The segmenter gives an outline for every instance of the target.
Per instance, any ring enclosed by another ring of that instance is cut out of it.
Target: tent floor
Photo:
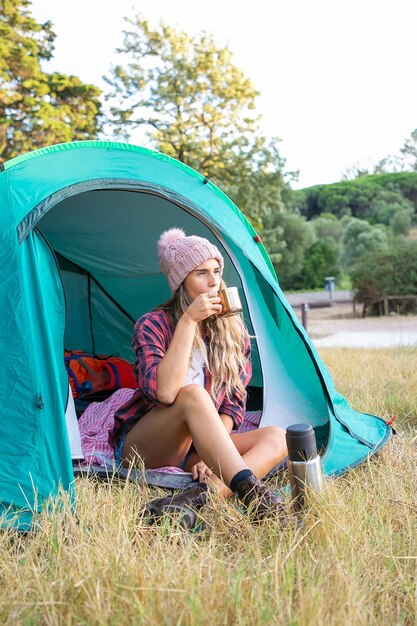
[[[144,471],[132,469],[131,470],[120,468],[121,469],[91,465],[86,467],[78,466],[73,467],[74,477],[80,477],[95,478],[104,482],[115,482],[119,481],[124,482],[128,481],[134,483],[160,487],[176,490],[179,489],[184,489],[193,482],[191,473],[183,473],[171,474],[167,472],[162,472],[154,470],[146,470]]]

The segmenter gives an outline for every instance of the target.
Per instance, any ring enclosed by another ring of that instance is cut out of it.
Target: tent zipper
[[[64,354],[65,346],[64,341],[68,307],[67,300],[67,296],[64,285],[62,275],[61,269],[59,266],[58,260],[56,254],[49,241],[36,225],[34,228],[34,230],[41,239],[45,242],[51,253],[54,259],[60,282],[64,299],[65,319],[63,340],[62,344],[62,348],[63,364],[64,362]],[[66,389],[65,404],[65,411],[68,405],[69,395],[69,384]]]

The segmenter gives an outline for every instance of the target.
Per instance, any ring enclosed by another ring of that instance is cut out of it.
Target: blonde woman
[[[281,500],[260,481],[287,454],[284,431],[276,427],[268,427],[240,434],[234,433],[244,417],[247,385],[251,377],[250,338],[240,315],[224,318],[218,316],[222,310],[218,293],[224,283],[222,279],[224,260],[217,247],[204,238],[186,235],[182,230],[174,228],[163,233],[157,243],[161,270],[166,276],[173,294],[168,301],[153,311],[142,316],[135,325],[133,345],[137,358],[135,368],[139,388],[130,401],[118,410],[109,440],[115,449],[115,461],[126,466],[140,458],[147,470],[168,465],[181,467],[192,474],[195,483],[178,495],[155,500],[149,510],[156,515],[175,510],[198,509],[206,502],[208,483],[226,497],[235,493],[256,519],[281,513]]]

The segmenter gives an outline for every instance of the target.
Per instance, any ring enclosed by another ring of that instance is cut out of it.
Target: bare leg
[[[187,460],[185,469],[189,470],[199,457],[212,469],[219,480],[213,478],[212,483],[225,495],[230,495],[230,490],[224,486],[229,485],[232,477],[242,469],[250,468],[258,477],[262,477],[286,455],[285,432],[275,426],[240,434],[228,435],[209,395],[203,388],[196,385],[183,387],[172,406],[159,405],[143,416],[127,435],[123,451],[125,465],[138,454],[148,469],[168,465],[180,465],[193,440],[197,452],[196,456]]]
[[[287,455],[287,450],[285,436],[285,431],[278,427],[267,427],[240,434],[232,434],[231,439],[242,457],[247,466],[258,478],[262,478]],[[212,484],[221,495],[228,498],[232,493],[228,487],[215,476],[208,478],[208,482]],[[188,458],[184,468],[186,471],[190,471],[191,467],[199,460],[198,454],[193,452]]]
[[[276,465],[286,457],[287,451],[285,431],[278,427],[270,426],[251,431],[246,433],[236,434],[232,434],[231,438],[237,449],[244,459],[248,466],[257,477],[262,478]]]
[[[140,419],[127,435],[123,449],[122,456],[125,465],[138,454],[143,460],[145,467],[149,469],[166,465],[179,465],[193,442],[199,457],[228,485],[235,474],[248,466],[225,429],[212,400],[204,388],[197,385],[188,385],[181,389],[174,403],[170,406],[162,405],[155,407]]]

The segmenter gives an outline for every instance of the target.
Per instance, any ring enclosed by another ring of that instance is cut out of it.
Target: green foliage
[[[343,231],[342,222],[333,215],[331,214],[324,214],[315,218],[311,222],[316,234],[317,238],[336,248],[337,248],[340,242]]]
[[[317,289],[324,288],[325,276],[333,276],[337,278],[340,273],[338,262],[338,250],[334,245],[318,240],[311,245],[305,252],[303,266],[301,272],[291,280],[291,284],[294,289]]]
[[[411,229],[413,221],[414,212],[412,208],[406,208],[406,209],[395,212],[390,219],[389,224],[392,231],[394,235],[398,236],[403,235],[407,235]]]
[[[294,287],[295,278],[303,269],[306,252],[314,242],[315,236],[313,227],[303,217],[293,213],[283,213],[278,216],[277,222],[282,230],[281,248],[280,249],[281,259],[277,262],[273,262],[282,287],[285,289]]]
[[[346,215],[352,215],[352,208],[349,204],[349,195],[346,189],[340,188],[337,193],[327,187],[320,195],[317,201],[320,214],[324,213],[335,214],[340,218]]]
[[[283,215],[286,211],[286,196],[289,192],[288,188],[284,181],[283,174],[284,163],[280,156],[276,142],[272,140],[265,148],[263,159],[259,159],[256,170],[241,178],[236,178],[231,182],[219,183],[222,188],[243,212],[248,218],[254,227],[261,235],[273,263],[281,262],[283,250],[287,247],[283,223]]]
[[[84,84],[76,77],[55,72],[51,73],[44,72],[41,67],[41,63],[52,58],[55,36],[50,21],[40,25],[29,13],[30,0],[3,0],[0,6],[0,161],[4,161],[27,151],[60,142],[93,138],[98,130],[98,120],[100,112],[100,104],[98,98],[100,91],[97,87]]]
[[[417,294],[417,241],[410,241],[398,239],[389,249],[382,249],[364,254],[357,261],[351,273],[352,284],[357,293],[356,299],[360,302],[367,302],[389,295],[408,295]]]
[[[345,219],[345,229],[341,241],[342,245],[341,260],[342,267],[345,271],[350,272],[357,261],[362,257],[382,251],[388,250],[389,246],[389,238],[385,228],[379,225],[375,226],[370,225],[367,221],[354,218]]]
[[[402,172],[398,173],[361,176],[353,180],[327,185],[322,185],[304,189],[294,192],[294,205],[308,220],[324,213],[334,215],[340,218],[346,215],[370,220],[375,222],[375,212],[379,204],[396,202],[396,204],[412,206],[417,214],[417,172]]]
[[[381,191],[370,204],[370,222],[375,223],[384,224],[390,227],[395,235],[406,235],[411,228],[414,214],[414,208],[412,203],[406,199],[397,191],[390,191],[389,189]]]
[[[387,252],[396,245],[396,238],[408,235],[416,221],[417,205],[417,172],[401,172],[392,174],[367,175],[362,173],[356,179],[330,185],[322,185],[293,192],[293,207],[310,220],[318,240],[331,246],[334,250],[339,252],[340,269],[351,274],[359,261],[370,256]],[[314,281],[310,278],[312,284],[307,284],[307,277],[313,274],[304,271],[297,279],[301,286],[314,287]]]
[[[303,252],[299,257],[302,261],[297,273],[291,273],[289,277],[285,276],[283,280],[279,274],[280,281],[285,288],[298,289],[319,289],[324,287],[324,280],[326,276],[340,277],[340,269],[339,260],[341,248],[341,240],[345,225],[345,221],[352,218],[337,219],[334,215],[325,213],[306,223],[311,229],[310,239]],[[294,243],[291,241],[291,248]]]

